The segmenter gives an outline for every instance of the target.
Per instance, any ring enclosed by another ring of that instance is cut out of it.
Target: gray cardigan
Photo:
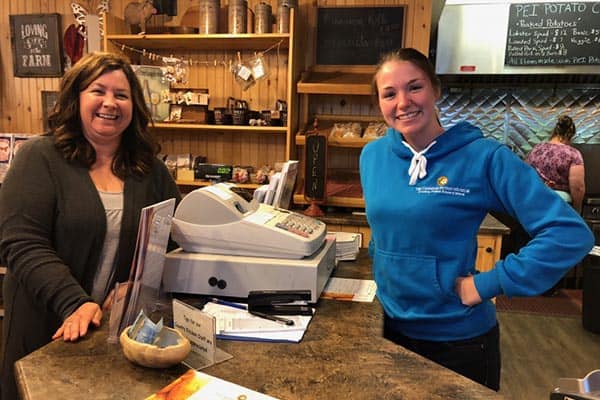
[[[91,179],[87,168],[67,162],[55,148],[52,137],[43,136],[32,139],[23,144],[13,162],[0,189],[0,257],[7,269],[3,287],[5,313],[2,339],[5,356],[2,362],[3,387],[7,366],[11,373],[14,361],[49,342],[52,335],[64,320],[81,304],[92,300],[89,295],[98,264],[106,229],[106,216],[98,193]],[[141,208],[169,198],[175,198],[179,202],[180,196],[177,186],[163,163],[157,158],[151,173],[141,178],[130,177],[125,180],[123,212],[115,280],[125,282],[128,278],[135,245]]]

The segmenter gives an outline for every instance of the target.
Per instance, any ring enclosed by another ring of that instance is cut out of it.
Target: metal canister
[[[297,0],[278,0],[277,26],[277,33],[289,33],[290,28],[289,23],[290,25],[290,8],[298,8],[298,4]]]
[[[199,5],[199,34],[213,34],[218,33],[218,25],[220,6],[220,0],[200,0]]]
[[[236,34],[247,33],[247,0],[230,0],[228,8],[228,29],[229,33]]]
[[[281,5],[281,3],[278,7],[277,18],[276,17],[277,23],[277,33],[289,33],[290,9],[288,5],[285,4]]]
[[[261,2],[255,5],[254,30],[254,32],[259,34],[264,33],[270,33],[272,29],[272,10],[271,5],[263,2]]]

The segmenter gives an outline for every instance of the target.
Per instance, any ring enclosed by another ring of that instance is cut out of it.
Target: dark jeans
[[[395,326],[393,319],[384,315],[384,337],[389,340],[406,348],[485,386],[498,392],[500,384],[500,371],[501,367],[499,341],[499,326],[497,325],[485,334],[473,338],[462,340],[441,342],[413,339],[406,336],[399,332]]]

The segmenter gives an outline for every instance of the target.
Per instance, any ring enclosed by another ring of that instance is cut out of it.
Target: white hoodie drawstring
[[[427,160],[424,154],[437,142],[435,141],[431,142],[426,148],[419,152],[415,151],[407,142],[403,141],[402,142],[413,154],[410,165],[408,170],[408,174],[410,177],[409,185],[414,186],[418,179],[423,179],[427,174],[426,168],[427,164]]]

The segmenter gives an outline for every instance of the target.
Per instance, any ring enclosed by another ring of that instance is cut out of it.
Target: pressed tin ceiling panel
[[[480,127],[486,136],[495,138],[508,146],[523,158],[535,144],[548,139],[559,115],[568,114],[575,122],[577,129],[576,143],[600,143],[600,87],[583,88],[531,87],[518,87],[496,88],[452,87],[444,89],[442,96],[438,104],[440,111],[440,120],[446,128],[462,120],[466,120]]]

